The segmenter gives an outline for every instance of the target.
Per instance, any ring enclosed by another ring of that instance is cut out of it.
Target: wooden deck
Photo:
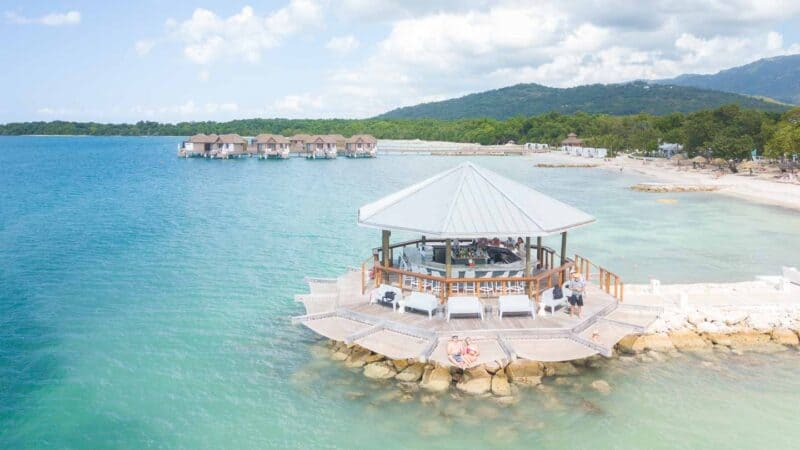
[[[482,320],[478,318],[452,318],[448,323],[441,313],[429,319],[427,314],[401,313],[383,305],[369,303],[369,295],[361,295],[361,272],[349,272],[336,279],[309,279],[310,293],[296,296],[296,300],[305,304],[306,315],[294,318],[294,323],[301,323],[317,333],[330,339],[356,344],[393,359],[413,358],[448,365],[445,344],[451,335],[472,338],[482,351],[476,365],[493,361],[507,362],[519,358],[541,361],[564,361],[583,358],[596,354],[611,355],[611,350],[618,340],[628,334],[641,332],[658,317],[660,311],[654,308],[622,304],[594,284],[588,284],[582,318],[570,317],[563,308],[533,318],[520,316],[497,317],[497,299],[483,299],[485,305],[491,305],[491,312]]]

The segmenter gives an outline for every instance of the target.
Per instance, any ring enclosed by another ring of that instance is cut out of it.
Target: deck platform
[[[361,272],[351,271],[335,279],[308,279],[310,293],[296,296],[296,300],[303,303],[306,309],[306,315],[293,318],[293,322],[303,324],[315,332],[330,339],[358,345],[393,359],[413,358],[449,365],[445,345],[450,336],[471,337],[482,351],[476,365],[493,361],[506,363],[518,358],[542,361],[567,361],[599,354],[610,356],[614,345],[627,334],[640,333],[658,317],[661,311],[657,308],[623,304],[592,283],[588,283],[582,318],[570,317],[564,308],[535,316],[510,316],[499,319],[497,315],[497,298],[481,299],[491,310],[483,320],[476,318],[454,318],[448,322],[441,313],[429,319],[427,314],[408,312],[402,313],[384,305],[369,303],[369,293],[361,295]]]

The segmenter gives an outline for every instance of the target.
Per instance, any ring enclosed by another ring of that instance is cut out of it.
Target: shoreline
[[[800,211],[800,184],[783,183],[754,176],[753,177],[734,174],[726,174],[718,178],[712,178],[709,172],[702,172],[690,169],[683,171],[678,171],[676,166],[667,161],[649,161],[643,164],[643,160],[629,158],[622,156],[607,160],[577,157],[551,152],[552,153],[532,155],[532,159],[538,164],[544,163],[561,164],[576,164],[576,161],[581,161],[585,164],[595,164],[597,168],[614,171],[630,171],[653,179],[658,182],[685,185],[701,186],[718,193],[757,203],[785,208]]]

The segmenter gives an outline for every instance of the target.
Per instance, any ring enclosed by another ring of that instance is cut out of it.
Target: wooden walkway
[[[293,322],[301,323],[317,333],[330,339],[356,344],[392,359],[404,359],[411,358],[448,365],[445,345],[450,336],[471,337],[482,351],[476,364],[498,361],[504,363],[519,358],[541,361],[564,361],[584,358],[596,354],[610,356],[614,345],[627,334],[640,333],[659,316],[660,310],[656,308],[622,304],[595,285],[588,284],[582,318],[570,317],[564,308],[535,317],[510,316],[500,319],[496,315],[497,299],[482,299],[493,308],[483,321],[477,318],[454,318],[448,323],[441,314],[430,319],[426,314],[400,313],[387,306],[369,303],[369,295],[361,295],[361,272],[351,271],[335,279],[308,279],[310,293],[296,296],[296,300],[305,304],[306,315],[293,318]]]

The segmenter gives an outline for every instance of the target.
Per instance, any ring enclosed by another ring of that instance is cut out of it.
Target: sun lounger
[[[428,312],[429,318],[432,318],[432,314],[439,306],[437,298],[431,294],[419,292],[413,292],[405,298],[403,306],[404,310],[412,309],[415,310]]]
[[[498,298],[498,307],[499,317],[502,319],[504,312],[505,314],[512,313],[529,314],[535,319],[535,308],[534,304],[527,295],[521,294],[516,295],[503,295]]]
[[[456,314],[463,315],[479,315],[482,321],[484,318],[484,309],[482,304],[477,297],[471,296],[455,296],[449,298],[447,302],[447,321],[449,321],[452,315]]]
[[[553,288],[551,288],[546,290],[541,294],[540,299],[540,308],[539,313],[544,315],[546,311],[545,308],[550,307],[552,316],[557,306],[567,306],[568,302],[568,298],[571,294],[570,290],[566,288],[562,288],[563,294],[562,298],[558,299],[553,299]]]
[[[370,303],[378,303],[386,305],[391,305],[396,310],[399,302],[403,300],[402,290],[400,288],[384,284],[382,284],[372,292]],[[388,295],[387,293],[393,293]]]
[[[800,271],[793,267],[782,267],[782,275],[785,280],[791,283],[795,284],[800,285]]]

